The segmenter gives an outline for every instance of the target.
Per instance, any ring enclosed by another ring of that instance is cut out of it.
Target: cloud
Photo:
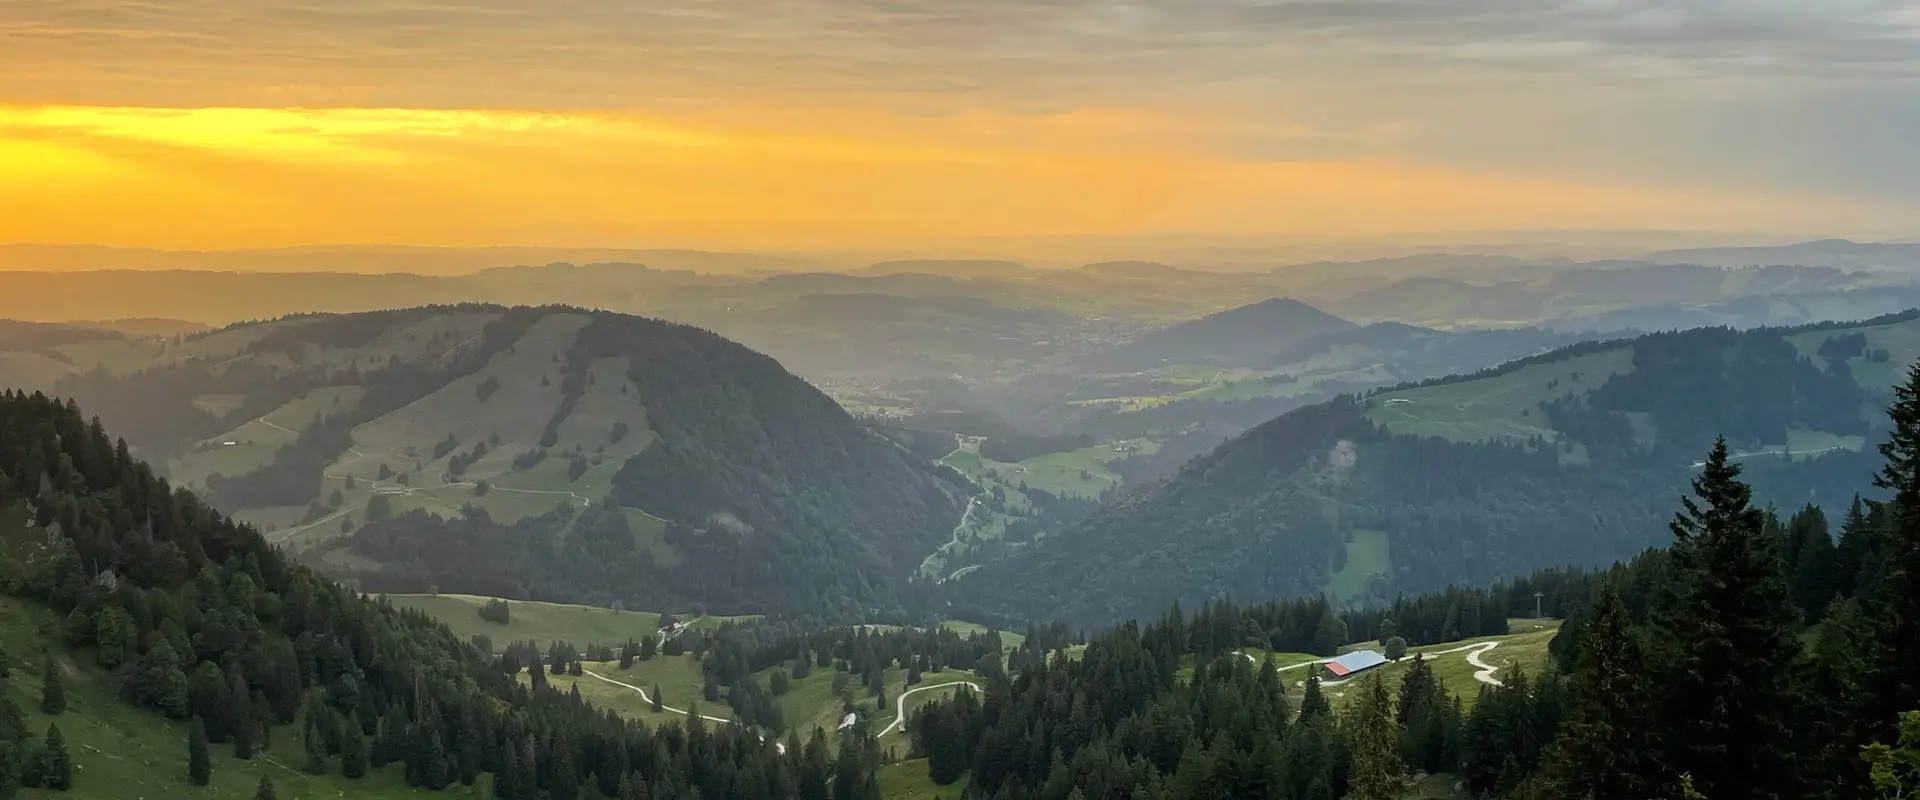
[[[0,77],[0,88],[13,95],[35,94],[33,82],[100,94],[99,102],[132,103],[115,92],[172,93],[182,97],[307,96],[320,105],[344,94],[387,104],[537,107],[630,107],[637,102],[689,102],[717,93],[987,95],[1009,102],[1062,103],[1079,94],[1175,95],[1185,89],[1299,75],[1315,79],[1429,82],[1546,73],[1595,81],[1687,77],[1727,79],[1912,77],[1920,63],[1920,16],[1912,3],[1871,0],[1688,0],[1136,0],[1130,3],[1065,0],[699,0],[671,3],[607,2],[603,0],[484,0],[458,3],[411,0],[253,0],[243,3],[202,0],[0,0],[0,49],[14,55]],[[1343,76],[1314,71],[1337,64]]]
[[[855,148],[868,166],[927,157],[933,164],[990,163],[1005,182],[998,193],[964,175],[951,180],[986,199],[1028,189],[1023,181],[1047,164],[1077,164],[1145,192],[1222,182],[1190,164],[1227,164],[1280,180],[1264,166],[1396,164],[1466,181],[1523,176],[1540,186],[1593,187],[1612,202],[1668,208],[1653,197],[1803,197],[1803,227],[1827,226],[1828,208],[1858,208],[1861,218],[1892,219],[1920,202],[1920,158],[1901,133],[1920,124],[1920,2],[1834,0],[678,0],[0,0],[0,102],[26,108],[104,107],[113,113],[39,123],[15,135],[14,149],[68,147],[74,168],[161,149],[316,169],[316,164],[438,163],[477,148],[548,151],[517,124],[552,125],[543,141],[670,151],[673,136],[713,136],[784,164]],[[1765,213],[1727,201],[1689,219],[1748,225],[1788,224],[1792,202],[1770,200]],[[1074,224],[1186,217],[1133,211]],[[754,180],[712,165],[717,182],[749,187]],[[212,108],[212,114],[170,119],[155,108]],[[1428,217],[1372,214],[1369,220],[1458,218],[1443,207]],[[1064,189],[1036,194],[1071,203],[1081,195]],[[921,180],[945,179],[944,166],[927,166]],[[645,160],[649,177],[673,166]],[[524,157],[520,180],[539,178]]]

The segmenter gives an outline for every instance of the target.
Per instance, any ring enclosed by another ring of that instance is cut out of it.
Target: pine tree
[[[1794,515],[1788,524],[1788,551],[1784,554],[1790,567],[1788,571],[1794,602],[1810,622],[1825,618],[1828,606],[1839,592],[1837,557],[1833,540],[1828,528],[1825,513],[1817,507],[1808,505]]]
[[[49,651],[43,658],[44,665],[41,709],[44,714],[51,716],[60,715],[66,709],[67,703],[57,658]]]
[[[44,740],[45,760],[42,781],[47,788],[63,791],[72,789],[74,778],[74,766],[68,752],[63,736],[57,727],[50,724]]]
[[[13,800],[22,784],[21,775],[22,768],[20,748],[11,740],[0,739],[0,800]]]
[[[1606,800],[1639,800],[1652,796],[1660,779],[1657,753],[1648,737],[1652,725],[1647,707],[1638,699],[1644,696],[1649,682],[1643,673],[1644,651],[1616,591],[1610,583],[1603,585],[1583,627],[1574,673],[1570,676],[1569,707],[1564,726],[1549,765],[1549,780],[1562,796]]]
[[[1792,727],[1801,714],[1803,698],[1791,683],[1792,666],[1801,649],[1792,632],[1797,620],[1783,572],[1777,541],[1764,531],[1763,512],[1750,506],[1750,489],[1738,479],[1740,468],[1729,461],[1726,442],[1719,439],[1692,485],[1696,499],[1687,497],[1671,526],[1676,539],[1672,551],[1677,587],[1667,631],[1678,652],[1651,684],[1666,689],[1665,719],[1658,729],[1671,737],[1665,747],[1673,774],[1690,774],[1699,791],[1711,798],[1798,798]]]
[[[1347,737],[1352,743],[1353,750],[1349,782],[1350,796],[1354,800],[1398,800],[1408,794],[1407,771],[1398,751],[1400,736],[1399,726],[1393,715],[1393,705],[1382,678],[1376,674],[1365,680],[1359,703],[1347,716],[1345,723]]]
[[[1331,713],[1331,708],[1324,695],[1318,674],[1316,672],[1308,676],[1299,711],[1299,718],[1303,721],[1318,716],[1324,716]]]
[[[364,777],[368,770],[369,754],[366,739],[357,725],[342,725],[343,733],[341,771],[343,776],[353,780]]]
[[[1876,739],[1891,739],[1895,726],[1893,713],[1920,708],[1920,649],[1920,361],[1909,367],[1906,383],[1895,387],[1895,400],[1888,412],[1894,430],[1879,449],[1886,462],[1873,481],[1877,487],[1893,490],[1891,535],[1885,542],[1886,578],[1874,614],[1883,623],[1884,660],[1875,670],[1880,705],[1878,718],[1869,722]]]
[[[549,782],[548,800],[576,800],[578,793],[578,783],[577,762],[571,743],[563,742],[555,745]]]
[[[195,716],[190,727],[188,743],[188,771],[191,782],[196,786],[207,786],[210,781],[212,767],[210,758],[208,737],[203,720]]]
[[[263,774],[257,787],[253,800],[277,800],[276,793],[272,782],[269,776]]]

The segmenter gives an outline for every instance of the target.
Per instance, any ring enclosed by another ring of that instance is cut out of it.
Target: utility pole
[[[1544,616],[1542,609],[1542,599],[1545,593],[1539,592],[1535,592],[1534,595],[1536,602],[1536,618],[1543,618]]]

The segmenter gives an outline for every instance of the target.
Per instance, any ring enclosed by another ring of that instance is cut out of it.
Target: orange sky
[[[0,108],[0,241],[90,242],[172,248],[216,248],[347,242],[449,245],[695,241],[745,247],[822,246],[895,238],[1158,232],[1337,234],[1505,227],[1709,227],[1726,219],[1794,221],[1802,202],[1792,198],[1582,184],[1440,168],[1389,156],[1326,160],[1235,160],[1206,152],[1208,127],[1189,118],[1102,111],[929,122],[852,109],[789,115],[770,122],[717,118],[679,120],[631,113],[332,109],[157,109],[43,106]]]
[[[1814,116],[1793,105],[1828,96],[1872,100],[1870,76],[1809,83],[1833,35],[1794,15],[1765,20],[1800,45],[1771,62],[1722,59],[1709,16],[1566,17],[1547,2],[1480,36],[1470,26],[1491,24],[1465,0],[1438,0],[1400,19],[1393,5],[1271,7],[1243,0],[1046,5],[994,0],[955,6],[920,0],[771,3],[766,0],[695,0],[672,8],[566,0],[443,4],[398,0],[216,2],[212,0],[13,0],[0,7],[0,242],[76,242],[173,248],[255,247],[317,243],[831,247],[959,237],[1179,233],[1332,235],[1533,228],[1873,233],[1915,219],[1912,149],[1833,108]],[[1845,141],[1805,119],[1844,125]],[[1690,37],[1698,46],[1668,49],[1664,37]]]

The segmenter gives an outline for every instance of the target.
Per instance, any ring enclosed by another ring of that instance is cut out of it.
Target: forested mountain
[[[1920,368],[1899,390],[1890,415],[1895,425],[1872,483],[1895,493],[1889,504],[1852,502],[1836,543],[1821,510],[1808,505],[1786,521],[1759,506],[1724,441],[1715,441],[1669,522],[1675,540],[1601,573],[1556,569],[1484,592],[1455,591],[1339,617],[1319,599],[1239,607],[1215,601],[1188,618],[1176,607],[1151,624],[1129,622],[1092,638],[1077,659],[1023,660],[1010,678],[929,704],[908,724],[934,783],[947,786],[964,777],[971,797],[1388,800],[1413,797],[1804,800],[1908,797],[1920,770],[1920,682],[1911,666],[1920,640]],[[1482,641],[1466,662],[1481,668],[1465,697],[1446,649],[1401,658],[1408,645],[1505,632],[1509,614],[1546,599],[1572,613],[1534,669],[1480,662],[1501,641]],[[1313,666],[1293,653],[1330,654],[1340,637],[1379,636],[1393,664],[1323,683],[1317,670],[1296,681],[1284,672]]]
[[[0,793],[11,797],[22,784],[93,798],[170,792],[185,782],[204,787],[228,770],[261,774],[259,797],[273,797],[273,782],[301,781],[308,797],[399,791],[405,786],[513,800],[570,800],[579,796],[633,798],[827,798],[830,774],[845,796],[871,799],[875,753],[855,739],[830,763],[825,745],[781,747],[744,727],[646,726],[602,711],[535,680],[531,689],[517,680],[512,662],[487,657],[423,616],[369,601],[291,561],[257,534],[167,483],[68,403],[11,392],[0,394],[0,579],[11,651],[0,666],[15,670],[24,656],[45,667],[37,708],[49,727],[30,731],[13,682],[0,685]],[[67,742],[63,724],[83,742],[146,748],[165,740],[178,748],[166,767]],[[24,619],[45,618],[34,643],[12,638]],[[70,710],[63,683],[86,692]],[[148,777],[138,790],[127,776]]]
[[[1906,314],[1865,323],[1748,331],[1707,329],[1577,345],[1473,374],[1340,399],[1284,414],[1196,460],[1163,483],[1148,487],[1022,553],[972,572],[953,584],[970,599],[1020,615],[1045,614],[1083,622],[1139,617],[1174,601],[1332,593],[1342,601],[1380,600],[1455,584],[1483,584],[1552,564],[1602,565],[1668,540],[1664,518],[1697,466],[1698,454],[1723,433],[1764,497],[1836,508],[1865,484],[1874,464],[1866,445],[1884,436],[1883,408],[1902,364],[1920,357],[1920,314]]]
[[[967,488],[861,423],[771,359],[700,329],[642,318],[574,309],[463,306],[293,317],[158,342],[55,327],[0,331],[0,382],[74,397],[178,483],[201,490],[217,506],[259,525],[306,560],[384,591],[441,589],[575,602],[661,606],[696,601],[757,612],[788,608],[847,614],[898,607],[897,582],[951,531]]]

